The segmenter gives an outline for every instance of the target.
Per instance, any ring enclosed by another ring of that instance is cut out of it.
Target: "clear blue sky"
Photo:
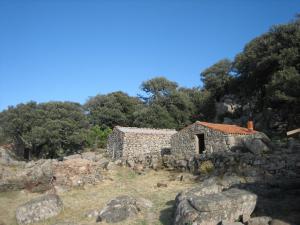
[[[133,95],[137,94],[142,81],[161,75],[178,82],[182,86],[191,87],[200,85],[199,72],[221,59],[227,57],[232,59],[244,46],[250,40],[268,30],[271,25],[289,22],[300,10],[300,0],[290,0],[148,0],[0,0],[0,110],[4,109],[9,105],[13,105],[31,100],[41,102],[53,100],[62,100],[75,101],[82,103],[90,96],[121,90]]]

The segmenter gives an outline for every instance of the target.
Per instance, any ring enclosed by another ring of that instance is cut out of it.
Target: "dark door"
[[[25,147],[23,156],[25,160],[30,160],[30,150],[26,148]]]
[[[198,148],[199,152],[197,153],[202,154],[205,150],[205,141],[204,134],[196,134],[196,135],[198,139]]]

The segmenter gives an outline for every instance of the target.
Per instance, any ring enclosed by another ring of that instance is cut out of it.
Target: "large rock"
[[[196,190],[194,189],[189,192],[184,194],[184,196],[177,196],[175,220],[174,225],[183,225],[191,223],[199,225],[216,225],[224,221],[233,222],[238,220],[242,218],[244,221],[248,221],[251,215],[255,208],[257,197],[256,195],[252,193],[247,191],[234,188],[222,192],[218,192],[220,187],[217,187],[217,184],[214,184],[214,189]]]
[[[51,185],[51,181],[53,177],[52,160],[39,160],[39,161],[27,163],[25,166],[13,166],[15,167],[7,166],[1,169],[3,172],[0,181],[0,192],[7,191],[11,191],[15,190],[26,189],[33,192],[40,192],[48,190],[52,187]]]
[[[241,106],[239,103],[239,101],[236,96],[232,95],[224,95],[220,100],[220,101],[215,104],[216,112],[216,118],[217,118],[224,115],[232,115],[236,113],[241,107]]]
[[[24,225],[33,223],[50,218],[56,216],[62,211],[63,207],[63,203],[59,197],[59,196],[53,194],[49,194],[32,200],[17,208],[16,213],[16,218],[19,225]]]
[[[265,153],[270,151],[269,147],[267,145],[263,140],[264,139],[258,138],[255,138],[251,139],[246,139],[244,142],[245,147],[251,152],[255,154],[260,154]]]
[[[19,166],[24,166],[25,162],[23,161],[18,161],[17,157],[12,150],[7,149],[2,147],[0,147],[0,165],[4,165]]]
[[[133,197],[127,196],[119,196],[109,202],[104,209],[102,209],[97,219],[97,222],[104,221],[108,223],[115,223],[128,219],[128,218],[136,216],[140,210],[138,207],[137,202]]]
[[[25,177],[25,188],[31,191],[32,192],[42,192],[51,189],[52,187],[51,181],[52,181],[54,175],[53,168],[53,160],[40,160],[35,162],[33,166],[24,170],[24,174],[21,176]]]
[[[271,225],[294,225],[296,224],[289,223],[281,220],[275,219],[271,221],[270,224]]]
[[[240,184],[244,182],[244,179],[236,175],[228,175],[224,174],[223,178],[217,177],[213,177],[206,179],[197,186],[197,187],[183,191],[176,197],[177,202],[179,202],[187,198],[188,198],[188,196],[192,194],[198,196],[202,196],[219,193],[221,192],[225,189],[227,189],[232,186]]]

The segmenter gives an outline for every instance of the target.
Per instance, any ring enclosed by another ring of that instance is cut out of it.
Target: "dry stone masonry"
[[[210,154],[218,152],[229,152],[237,148],[250,148],[253,146],[253,150],[260,149],[268,152],[270,141],[267,136],[262,133],[233,125],[220,124],[216,124],[201,122],[197,122],[180,131],[172,136],[171,141],[171,153],[178,158],[189,158],[197,154]]]
[[[111,158],[116,159],[124,159],[128,160],[131,159],[135,161],[138,160],[143,160],[149,156],[160,156],[162,152],[166,149],[170,149],[171,146],[170,141],[173,134],[178,133],[174,130],[162,129],[134,128],[135,127],[121,127],[117,126],[114,129],[108,140],[107,150]]]

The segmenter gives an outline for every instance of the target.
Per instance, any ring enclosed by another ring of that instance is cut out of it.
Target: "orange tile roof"
[[[248,135],[256,133],[256,131],[255,130],[251,130],[243,127],[235,126],[237,125],[220,124],[204,122],[197,121],[196,124],[204,126],[214,130],[219,131],[223,133],[231,134]]]

